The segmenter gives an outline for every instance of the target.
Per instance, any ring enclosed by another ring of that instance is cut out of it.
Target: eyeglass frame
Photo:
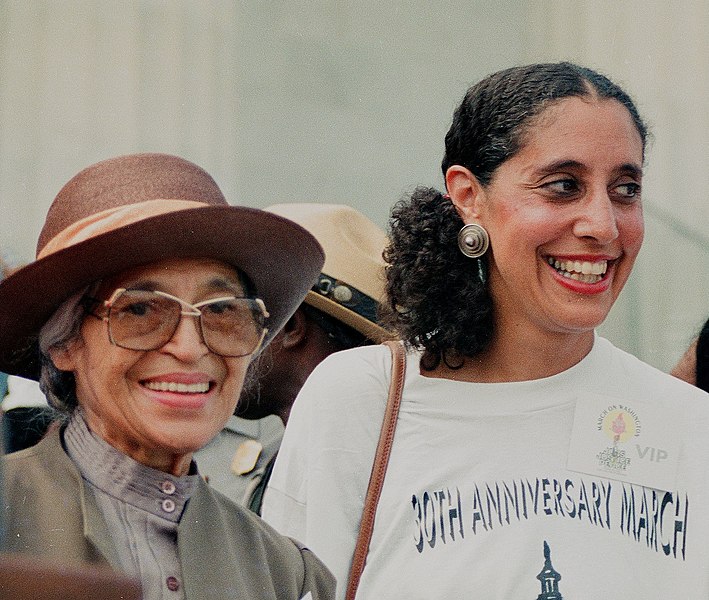
[[[139,351],[150,351],[159,349],[170,341],[178,329],[183,316],[190,316],[199,318],[199,331],[202,342],[212,353],[225,358],[236,358],[255,355],[261,348],[269,329],[263,325],[260,338],[253,351],[247,354],[237,355],[224,355],[217,352],[206,342],[203,323],[201,318],[203,314],[199,308],[216,302],[235,299],[251,300],[255,302],[264,318],[267,319],[270,315],[262,299],[257,297],[252,297],[229,295],[202,301],[192,304],[174,295],[158,290],[144,290],[125,288],[117,288],[106,301],[93,297],[85,296],[83,300],[87,313],[102,321],[106,322],[108,336],[111,344],[124,349]],[[170,337],[162,344],[153,348],[141,350],[120,345],[113,337],[110,324],[111,309],[117,298],[122,294],[131,291],[140,291],[153,293],[159,296],[178,302],[181,306],[192,310],[180,310],[180,316]],[[106,315],[99,315],[94,312],[92,306],[100,304],[109,311]]]

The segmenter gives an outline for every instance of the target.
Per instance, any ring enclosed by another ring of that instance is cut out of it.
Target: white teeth
[[[566,278],[586,283],[595,283],[601,280],[601,276],[590,274],[584,274],[564,272],[561,274]]]
[[[181,393],[206,393],[209,389],[209,383],[205,382],[193,384],[187,384],[172,382],[167,382],[151,381],[144,384],[148,389],[159,391],[165,391]]]
[[[586,283],[595,283],[601,280],[603,275],[607,271],[608,261],[604,260],[594,262],[586,261],[561,261],[552,257],[548,257],[546,261],[565,277]]]

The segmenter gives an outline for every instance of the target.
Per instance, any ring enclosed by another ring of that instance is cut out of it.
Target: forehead
[[[124,271],[108,279],[104,280],[102,288],[134,287],[142,285],[147,287],[167,290],[186,290],[233,289],[242,290],[242,280],[236,268],[224,262],[212,259],[175,258],[151,263]]]
[[[544,165],[568,163],[575,163],[590,170],[614,171],[632,169],[638,173],[642,173],[643,155],[643,144],[642,139],[628,110],[618,100],[571,97],[552,104],[531,120],[520,138],[520,150],[503,163],[493,177],[501,176],[500,171],[507,171],[511,168],[525,172],[537,169]]]
[[[551,153],[595,150],[599,156],[610,151],[613,156],[622,155],[625,162],[634,162],[641,166],[643,158],[643,141],[627,108],[617,100],[592,97],[569,97],[553,103],[546,108],[528,124],[521,136],[521,152],[531,148],[538,152]]]

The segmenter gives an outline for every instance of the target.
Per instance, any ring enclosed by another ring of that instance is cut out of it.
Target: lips
[[[213,394],[216,383],[205,373],[171,373],[162,374],[140,382],[149,397],[155,402],[167,408],[171,411],[190,411],[190,412],[203,410],[208,404]]]
[[[147,381],[142,384],[147,388],[155,391],[183,393],[191,394],[200,393],[206,393],[209,389],[210,386],[208,382],[204,382],[191,384],[179,383],[171,381]]]
[[[160,374],[141,381],[141,385],[152,393],[153,397],[162,402],[183,406],[185,402],[199,404],[204,402],[209,397],[209,393],[215,383],[208,374],[202,372],[194,373],[174,372]]]
[[[605,259],[592,261],[584,260],[569,260],[548,256],[546,260],[548,264],[554,268],[562,277],[583,283],[592,284],[600,282],[604,277],[607,271],[609,261]]]

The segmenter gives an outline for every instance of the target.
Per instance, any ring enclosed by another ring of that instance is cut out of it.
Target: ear
[[[294,314],[289,319],[281,332],[281,344],[283,348],[290,349],[299,346],[305,342],[307,335],[307,319],[304,312],[299,307]]]
[[[477,221],[480,215],[481,206],[485,191],[483,187],[473,173],[468,169],[459,165],[453,165],[447,170],[445,178],[447,191],[461,219],[467,224]]]
[[[62,371],[67,371],[71,372],[75,370],[76,366],[74,350],[75,346],[75,343],[71,343],[68,347],[53,347],[48,350],[49,356],[56,368]]]

